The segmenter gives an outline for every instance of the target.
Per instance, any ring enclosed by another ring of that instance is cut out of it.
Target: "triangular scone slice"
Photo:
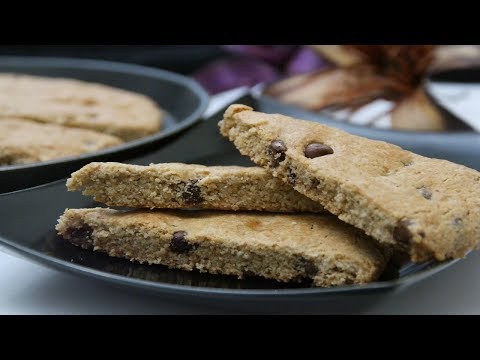
[[[461,257],[477,245],[480,240],[480,173],[467,167],[443,160],[427,158],[382,141],[376,141],[353,135],[340,130],[309,121],[304,121],[281,115],[259,113],[244,105],[233,105],[228,108],[220,125],[221,133],[232,141],[242,154],[247,155],[257,164],[269,169],[273,175],[290,184],[294,189],[320,203],[329,211],[344,221],[361,229],[383,244],[393,244],[408,252],[413,261],[422,261],[434,258],[438,260]]]
[[[56,229],[61,236],[75,245],[107,253],[111,256],[124,258],[150,264],[162,264],[172,268],[238,276],[256,275],[280,281],[294,281],[311,280],[315,286],[329,286],[368,282],[377,279],[385,266],[386,259],[371,240],[360,231],[340,221],[332,215],[297,214],[293,215],[267,213],[211,211],[119,211],[111,209],[95,208],[91,209],[68,209],[60,218]]]
[[[207,166],[192,164],[172,163],[154,164],[143,166],[109,162],[93,162],[73,173],[67,183],[69,191],[83,190],[83,194],[93,196],[95,200],[110,206],[117,206],[137,208],[158,208],[181,209],[196,208],[222,210],[251,210],[281,212],[325,212],[321,205],[296,191],[273,176],[266,170],[260,167],[220,166]]]

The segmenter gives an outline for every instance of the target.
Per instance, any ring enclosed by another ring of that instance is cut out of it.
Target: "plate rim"
[[[334,118],[320,112],[316,112],[304,109],[296,105],[284,103],[269,95],[265,94],[260,94],[254,91],[250,95],[255,98],[273,103],[276,105],[293,107],[297,111],[316,117],[328,126],[338,128],[355,135],[363,131],[365,138],[369,134],[371,138],[384,138],[384,134],[390,137],[402,139],[407,138],[431,138],[443,140],[450,139],[453,137],[468,138],[478,138],[480,133],[476,131],[457,130],[453,132],[445,131],[413,131],[402,129],[396,130],[370,127],[353,123],[349,123],[344,121],[335,120]]]
[[[35,168],[47,167],[53,165],[67,164],[74,161],[87,161],[91,158],[108,155],[114,155],[116,152],[132,150],[139,146],[147,145],[155,141],[165,139],[188,128],[201,120],[203,114],[207,108],[210,101],[210,97],[206,90],[194,79],[187,76],[170,71],[152,67],[130,63],[84,58],[54,57],[40,56],[6,56],[0,55],[0,67],[9,64],[20,66],[44,68],[50,67],[105,70],[146,76],[181,85],[185,88],[189,90],[198,97],[199,104],[193,112],[178,123],[178,125],[170,129],[165,130],[109,148],[89,153],[28,164],[16,165],[8,165],[0,167],[0,172],[10,172]]]

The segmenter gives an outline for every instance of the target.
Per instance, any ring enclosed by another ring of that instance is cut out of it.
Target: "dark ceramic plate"
[[[158,133],[111,148],[74,157],[65,158],[25,165],[0,166],[0,193],[21,189],[45,183],[68,176],[71,172],[92,161],[119,161],[134,157],[157,148],[163,144],[166,140],[186,129],[200,119],[208,104],[208,96],[204,89],[193,80],[184,76],[158,69],[134,65],[94,60],[58,58],[26,57],[0,57],[0,72],[10,72],[53,77],[65,77],[101,83],[148,95],[160,105],[168,114],[164,128]]]
[[[142,265],[77,248],[57,237],[54,230],[57,219],[66,208],[76,208],[100,206],[79,193],[66,192],[65,179],[56,182],[26,190],[0,195],[0,243],[31,259],[58,269],[92,277],[127,287],[152,291],[165,294],[191,295],[215,298],[229,298],[239,297],[257,300],[266,299],[277,299],[290,300],[329,297],[340,295],[383,291],[411,284],[442,270],[454,263],[453,261],[444,263],[407,264],[398,271],[387,271],[380,281],[368,284],[324,289],[285,284],[253,277],[241,280],[228,276],[220,276],[168,269],[159,265],[152,266]],[[240,155],[230,143],[219,135],[217,124],[221,118],[222,112],[196,125],[182,136],[167,144],[160,150],[129,162],[137,164],[148,164],[152,162],[175,162],[196,163],[208,165],[252,165],[249,159]],[[247,96],[237,101],[262,110],[267,110],[262,102]]]

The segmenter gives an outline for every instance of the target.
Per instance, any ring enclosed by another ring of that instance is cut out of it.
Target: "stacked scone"
[[[24,164],[83,154],[115,146],[128,141],[152,134],[160,130],[163,125],[164,112],[149,98],[143,95],[104,85],[70,79],[50,78],[11,74],[0,74],[0,166]]]
[[[463,256],[478,244],[480,205],[480,172],[442,160],[425,158],[390,144],[354,136],[333,128],[284,116],[259,113],[244,105],[231,105],[220,123],[220,132],[232,141],[242,154],[247,155],[260,167],[219,166],[215,167],[181,164],[164,164],[141,166],[113,163],[91,163],[73,174],[67,183],[69,190],[80,190],[106,205],[134,208],[139,210],[87,209],[67,209],[58,221],[57,232],[73,244],[114,256],[151,264],[162,264],[170,267],[243,277],[253,275],[281,281],[308,281],[317,286],[330,286],[374,281],[380,276],[393,251],[407,254],[412,261],[443,260]]]

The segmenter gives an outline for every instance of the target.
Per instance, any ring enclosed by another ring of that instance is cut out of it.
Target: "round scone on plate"
[[[154,133],[162,129],[164,120],[164,113],[152,99],[144,95],[100,84],[71,79],[39,77],[27,75],[0,73],[0,117],[11,117],[22,118],[44,123],[51,123],[70,127],[88,129],[116,136],[126,141],[137,139]]]
[[[74,128],[66,127],[54,124],[47,124],[19,118],[0,118],[0,166],[5,165],[20,165],[44,161],[71,156],[76,156],[85,153],[92,152],[122,144],[122,140],[115,136],[86,129]]]

